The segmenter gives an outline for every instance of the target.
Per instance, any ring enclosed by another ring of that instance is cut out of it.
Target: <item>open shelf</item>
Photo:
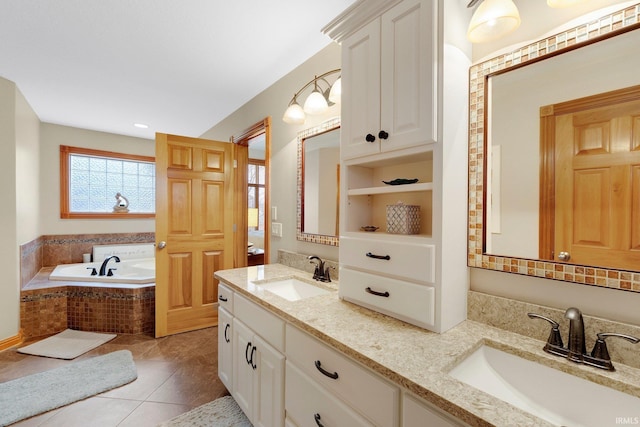
[[[432,183],[415,183],[413,184],[380,186],[360,188],[350,189],[348,191],[348,196],[370,195],[385,194],[389,194],[409,192],[430,191],[434,188]]]

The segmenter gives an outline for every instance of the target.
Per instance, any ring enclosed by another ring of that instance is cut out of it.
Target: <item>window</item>
[[[257,224],[252,224],[249,220],[249,226],[250,230],[264,231],[265,219],[265,181],[266,177],[265,173],[266,169],[264,160],[249,159],[248,169],[248,208],[250,209],[254,208],[258,210],[257,215]]]
[[[155,216],[155,158],[66,146],[60,146],[61,218],[150,218]]]

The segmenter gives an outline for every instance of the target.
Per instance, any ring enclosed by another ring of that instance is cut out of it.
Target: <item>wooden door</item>
[[[575,264],[601,266],[630,270],[637,270],[640,263],[640,100],[629,101],[623,96],[618,102],[612,101],[610,105],[594,107],[588,100],[581,100],[575,112],[555,116],[555,259],[563,260],[559,253],[566,252],[570,257],[568,261]]]
[[[156,134],[156,143],[156,337],[163,336],[217,325],[217,280],[213,278],[214,271],[233,267],[233,149],[230,143],[163,134]]]

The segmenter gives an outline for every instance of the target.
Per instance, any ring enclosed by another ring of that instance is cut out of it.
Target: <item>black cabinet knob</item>
[[[386,140],[389,136],[389,135],[386,131],[382,130],[381,130],[378,135],[379,138],[383,140]]]
[[[376,138],[375,137],[375,136],[371,134],[367,134],[365,138],[366,141],[372,143],[370,142],[374,142]]]

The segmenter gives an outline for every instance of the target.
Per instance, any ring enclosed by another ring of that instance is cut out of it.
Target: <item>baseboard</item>
[[[19,333],[15,336],[0,340],[0,351],[2,351],[11,347],[21,344],[23,341],[23,336],[22,329],[20,329]]]

